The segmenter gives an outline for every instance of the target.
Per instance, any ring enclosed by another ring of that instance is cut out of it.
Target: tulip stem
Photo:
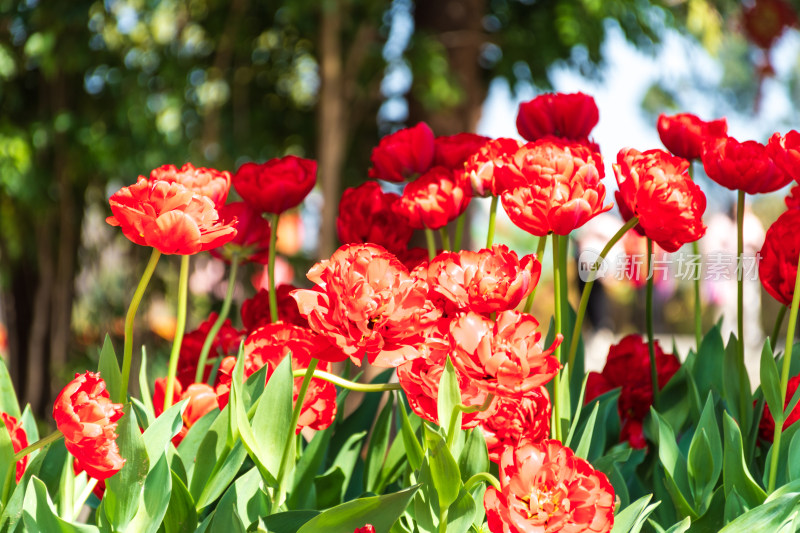
[[[86,501],[92,493],[99,480],[89,477],[86,485],[83,490],[75,501],[73,509],[73,517],[78,516],[82,508]]]
[[[121,387],[114,401],[118,403],[124,403],[126,399],[132,362],[133,344],[133,333],[134,319],[145,290],[151,278],[162,252],[153,247],[152,253],[133,296],[126,315],[124,329],[124,343]]]
[[[382,392],[394,390],[403,390],[399,383],[375,384],[366,384],[354,382],[324,371],[318,370],[313,371],[313,377],[327,381],[345,389],[361,392]],[[293,377],[303,377],[306,372],[305,368],[293,371]]]
[[[773,350],[775,350],[779,334],[788,308],[782,304],[778,312],[772,334],[770,338],[771,342],[771,346]]]
[[[783,360],[780,384],[780,397],[785,404],[789,378],[794,340],[795,330],[800,302],[800,256],[798,259],[798,267],[789,316],[789,322],[787,326],[786,345]],[[778,423],[776,416],[776,420],[773,441],[773,446],[771,452],[771,462],[768,489],[770,493],[775,489],[778,464],[778,459],[780,455],[781,439],[783,428],[783,423]],[[784,421],[786,419],[785,412],[783,418]]]
[[[427,244],[428,251],[429,261],[431,261],[436,257],[437,253],[436,245],[435,240],[435,236],[433,230],[429,228],[425,228],[425,233]]]
[[[646,305],[646,324],[648,340],[648,345],[652,391],[653,395],[653,406],[657,411],[659,407],[659,391],[657,373],[657,362],[655,356],[654,336],[653,313],[653,291],[654,287],[653,264],[653,239],[647,238],[647,266]]]
[[[447,250],[451,250],[449,234],[448,234],[446,225],[445,227],[440,228],[440,236],[442,241],[443,247],[443,249]]]
[[[164,412],[173,404],[174,383],[177,372],[177,366],[186,323],[188,291],[189,265],[190,255],[182,255],[181,261],[179,281],[177,319],[175,335],[169,361],[168,371],[164,403]]]
[[[544,254],[546,243],[547,235],[539,237],[536,254],[537,260],[541,261],[542,255]],[[533,287],[533,288],[527,298],[523,311],[526,313],[530,313],[533,305],[534,298],[538,284]]]
[[[464,490],[468,492],[476,485],[481,482],[485,482],[493,486],[496,490],[501,491],[500,483],[498,479],[491,474],[487,472],[481,472],[472,476],[465,482],[464,486]]]
[[[570,341],[570,345],[568,359],[568,368],[571,375],[573,369],[582,326],[588,304],[589,297],[599,269],[606,256],[614,245],[622,238],[627,231],[636,226],[638,222],[638,217],[633,216],[626,224],[621,227],[605,246],[591,268],[589,279],[585,280],[585,284],[581,296],[572,335]]]
[[[736,270],[737,274],[737,321],[738,343],[739,360],[744,364],[744,328],[743,305],[743,254],[744,250],[743,235],[744,210],[745,202],[745,192],[741,189],[738,193],[737,214],[737,266]]]
[[[489,393],[481,405],[470,405],[458,404],[453,406],[451,417],[448,426],[446,436],[446,443],[449,450],[451,448],[455,438],[455,434],[457,430],[456,426],[457,416],[459,412],[466,414],[486,411],[491,405],[496,395]]]
[[[496,215],[499,197],[497,196],[492,196],[492,197],[489,215],[489,219],[487,237],[486,248],[491,248],[493,241],[495,230],[496,219]]]
[[[551,240],[552,244],[553,271],[554,283],[554,337],[561,333],[562,328],[561,313],[561,276],[562,274],[559,263],[559,236],[554,234]],[[561,376],[555,376],[553,383],[553,408],[552,412],[553,422],[552,426],[554,438],[559,441],[563,440],[561,437],[560,416],[561,412],[560,389]],[[561,362],[561,348],[559,343],[555,349],[554,356],[560,365]]]
[[[701,276],[699,272],[697,272],[694,281],[694,297],[695,331],[696,349],[698,352],[702,341],[702,312],[701,289]],[[700,255],[698,240],[692,243],[692,252],[695,257],[699,259]]]
[[[219,315],[206,336],[199,358],[195,376],[195,383],[202,383],[203,377],[208,359],[209,352],[218,333],[226,319],[229,313],[234,291],[239,263],[239,253],[233,253],[231,259],[231,265],[226,293]],[[208,383],[213,385],[213,382]]]
[[[13,463],[15,463],[31,453],[58,440],[63,437],[63,433],[57,429],[54,433],[42,438],[14,454],[13,459]]]
[[[270,312],[270,320],[273,323],[278,321],[278,317],[277,296],[275,290],[275,264],[276,246],[279,217],[279,213],[274,213],[270,215],[270,233],[268,265],[269,300]]]
[[[465,223],[467,215],[466,211],[463,213],[457,219],[454,242],[453,245],[453,251],[458,252],[461,248],[463,238],[463,234],[465,229]]]

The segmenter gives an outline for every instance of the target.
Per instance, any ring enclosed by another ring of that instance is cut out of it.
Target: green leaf
[[[196,509],[199,511],[212,503],[220,496],[235,477],[248,454],[241,441],[239,441],[234,445],[233,449],[222,458],[218,459],[218,464],[211,476],[203,487],[201,492],[196,501]]]
[[[142,351],[138,378],[139,384],[141,401],[147,414],[148,426],[155,417],[155,413],[147,373],[147,356],[145,347],[142,345]]]
[[[460,389],[454,368],[448,356],[439,383],[439,394],[437,400],[437,408],[439,425],[445,430],[445,434],[449,430],[453,416],[457,417],[453,425],[457,432],[461,430],[461,424],[462,414],[460,410],[455,413],[453,412],[455,407],[461,404],[461,398]],[[455,443],[455,438],[451,440]]]
[[[148,456],[152,461],[151,467],[155,467],[155,461],[165,453],[173,437],[178,434],[183,426],[182,414],[188,403],[189,399],[185,399],[173,405],[164,412],[147,428],[143,434],[143,440]]]
[[[581,417],[584,402],[586,386],[588,378],[588,374],[583,376],[580,387],[580,391],[576,401],[576,405],[572,420],[564,445],[569,447]]]
[[[780,455],[778,459],[778,469],[776,475],[776,486],[780,487],[789,481],[792,481],[787,478],[789,474],[789,464],[797,461],[797,458],[793,458],[790,454],[791,443],[800,431],[800,424],[792,424],[782,433],[782,445],[780,449]],[[766,487],[768,485],[769,473],[772,458],[771,457],[774,451],[774,445],[770,445],[764,462],[765,466],[762,479],[762,486]],[[789,445],[784,445],[789,442]]]
[[[777,425],[782,425],[784,420],[783,409],[784,403],[780,393],[780,381],[778,369],[770,347],[769,341],[766,341],[762,350],[761,356],[760,371],[761,389],[771,413],[772,413]]]
[[[179,456],[190,479],[195,466],[197,454],[201,444],[210,432],[210,428],[220,414],[220,410],[214,409],[195,422],[189,429],[186,435],[177,448]]]
[[[290,428],[293,408],[293,381],[290,357],[285,357],[275,370],[269,380],[256,408],[252,422],[253,435],[258,443],[260,460],[273,477],[279,472],[281,459],[287,434],[295,428]],[[290,480],[294,463],[294,441],[290,441],[291,452],[287,454],[284,480]]]
[[[743,431],[746,435],[752,422],[752,411],[751,386],[743,360],[738,351],[738,341],[732,333],[725,351],[724,362],[725,370],[722,375],[723,383],[723,397],[726,401],[727,407],[736,420],[741,421]]]
[[[611,533],[638,533],[654,509],[658,506],[660,502],[648,505],[653,495],[649,494],[640,498],[631,504],[616,515],[614,519],[614,524]]]
[[[4,412],[18,419],[20,418],[21,414],[13,383],[8,372],[6,364],[4,360],[0,357],[0,412]]]
[[[344,499],[346,490],[355,469],[362,445],[362,441],[366,436],[368,432],[364,431],[353,435],[344,443],[338,454],[334,458],[330,468],[326,471],[325,475],[329,475],[334,469],[338,468],[342,472],[341,491],[337,494],[336,503],[340,502]],[[321,495],[318,493],[317,497],[319,502]]]
[[[651,407],[651,415],[658,425],[658,455],[666,475],[666,486],[679,512],[696,518],[698,516],[695,510],[689,503],[691,492],[688,479],[686,460],[681,453],[677,445],[673,431],[670,425]]]
[[[387,495],[362,498],[339,505],[322,513],[308,521],[299,529],[297,533],[351,533],[357,528],[369,523],[373,525],[377,533],[388,533],[393,524],[403,513],[420,486],[416,485],[402,491]]]
[[[448,533],[466,533],[472,525],[477,510],[475,501],[469,492],[462,488],[460,491],[456,500],[448,509],[446,529]]]
[[[726,495],[728,498],[734,487],[750,509],[759,505],[766,499],[766,494],[753,478],[748,469],[744,457],[741,435],[739,427],[726,411],[723,415],[724,437],[723,470],[723,481]]]
[[[317,431],[301,455],[295,467],[295,473],[292,486],[287,501],[287,507],[291,509],[313,508],[316,496],[308,488],[313,486],[314,479],[318,474],[325,460],[332,433],[331,431]]]
[[[259,516],[264,516],[268,514],[269,503],[265,501],[264,494],[261,490],[262,479],[258,468],[252,468],[236,480],[227,490],[216,506],[215,516],[211,523],[212,531],[225,531],[226,526],[235,521],[234,514],[238,517],[246,528],[258,520]]]
[[[595,427],[597,415],[599,411],[600,403],[594,403],[594,407],[585,426],[578,445],[575,449],[575,455],[582,458],[587,459]]]
[[[791,439],[788,449],[788,459],[787,463],[788,475],[788,481],[794,481],[800,479],[800,436],[799,438],[800,432],[797,432]]]
[[[554,377],[554,380],[559,380],[560,412],[560,419],[555,422],[560,425],[560,435],[567,435],[569,430],[571,419],[571,400],[569,384],[569,365],[565,364],[561,371]]]
[[[0,427],[0,504],[4,504],[6,500],[6,489],[5,485],[8,485],[9,492],[8,495],[10,496],[11,483],[6,480],[13,479],[16,469],[16,464],[13,460],[15,454],[10,434],[6,429],[5,424]]]
[[[36,477],[32,477],[29,482],[25,494],[23,510],[23,520],[28,531],[43,531],[49,533],[98,533],[98,527],[82,524],[72,524],[58,517],[49,498],[45,484]]]
[[[106,384],[106,388],[112,398],[123,398],[127,399],[127,391],[121,391],[122,385],[122,379],[121,372],[111,339],[107,333],[99,356],[98,371],[102,377]]]
[[[439,433],[429,428],[427,424],[423,426],[428,450],[428,459],[432,481],[438,495],[440,509],[447,509],[457,498],[462,484],[458,465],[446,445],[445,441]]]
[[[228,455],[231,449],[227,446],[227,436],[229,424],[230,411],[227,406],[216,417],[206,431],[196,452],[194,457],[184,456],[184,450],[189,453],[190,449],[183,448],[188,438],[192,437],[197,424],[192,427],[179,448],[179,452],[190,476],[189,489],[193,499],[197,502],[210,477],[219,467]],[[203,418],[198,423],[202,423]]]
[[[483,433],[480,428],[473,428],[468,431],[465,441],[465,445],[459,456],[458,463],[462,481],[465,481],[474,475],[481,472],[488,472],[490,465],[487,447]]]
[[[392,409],[393,405],[392,401],[393,397],[389,395],[388,400],[377,418],[373,427],[367,449],[364,474],[364,488],[366,492],[376,492],[376,486],[378,482],[380,472],[386,456],[391,430]]]
[[[314,484],[316,496],[316,508],[328,508],[342,503],[348,484],[349,478],[339,466],[333,466],[328,471],[314,479]]]
[[[142,533],[156,533],[165,516],[169,505],[172,486],[172,479],[171,472],[168,466],[166,455],[162,454],[146,478],[143,490],[139,499],[138,510],[126,531],[134,531]]]
[[[726,525],[718,533],[766,532],[779,530],[783,524],[792,520],[800,501],[800,492],[790,492],[754,507]]]
[[[172,487],[168,507],[163,522],[165,533],[190,533],[194,532],[197,526],[198,518],[194,502],[186,486],[179,477],[172,471],[171,476]]]
[[[706,333],[696,354],[691,354],[685,364],[689,369],[701,397],[706,397],[711,390],[715,390],[719,394],[723,394],[723,382],[725,348],[719,322]]]
[[[422,463],[424,453],[406,412],[404,403],[400,397],[397,403],[401,419],[401,432],[408,458],[409,463],[414,470],[419,470]]]
[[[106,489],[104,499],[104,509],[107,517],[115,530],[125,531],[127,526],[135,515],[139,504],[139,496],[143,487],[150,465],[145,445],[141,433],[129,402],[124,409],[124,415],[120,418],[117,428],[118,437],[117,442],[121,454],[126,462],[122,469],[116,474],[106,480]]]
[[[691,442],[688,455],[687,469],[695,509],[696,507],[701,515],[707,506],[713,491],[716,481],[713,477],[713,467],[709,469],[709,465],[714,465],[714,458],[705,429],[700,429],[694,436]]]
[[[270,533],[296,533],[301,526],[313,518],[320,514],[319,511],[311,510],[298,510],[279,513],[268,516],[264,518],[264,522]]]

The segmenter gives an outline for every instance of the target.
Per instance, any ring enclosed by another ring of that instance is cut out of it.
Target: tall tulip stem
[[[426,227],[424,231],[426,238],[428,251],[429,261],[431,261],[436,257],[437,253],[435,238],[435,235],[432,229]]]
[[[561,277],[562,274],[559,263],[559,236],[554,234],[551,240],[552,244],[553,269],[554,283],[554,335],[557,336],[562,331],[561,308]],[[553,434],[555,439],[562,441],[560,423],[561,406],[560,397],[560,376],[555,376],[553,383],[553,408],[552,412],[553,420]],[[561,362],[561,347],[559,343],[555,350],[554,356],[559,363]]]
[[[270,317],[271,323],[278,322],[278,313],[277,296],[275,290],[275,266],[276,246],[279,216],[278,212],[270,215],[270,224],[271,228],[269,246],[268,268],[269,288],[269,295]]]
[[[209,330],[202,347],[195,376],[195,382],[198,383],[202,382],[206,364],[211,347],[218,333],[228,316],[230,309],[234,291],[239,263],[239,255],[235,252],[231,259],[231,265],[229,274],[228,285],[222,307],[216,321]]]
[[[443,249],[446,250],[452,250],[450,244],[450,240],[446,225],[445,227],[440,228],[440,236],[442,241]]]
[[[702,312],[701,289],[701,277],[698,272],[694,280],[694,298],[695,332],[696,350],[698,350],[702,341]],[[692,252],[695,257],[699,257],[700,255],[698,240],[692,243]]]
[[[167,380],[164,402],[164,412],[172,405],[175,378],[177,373],[177,366],[186,323],[188,291],[189,263],[190,255],[182,255],[181,260],[179,282],[177,320],[175,335],[169,361]]]
[[[492,197],[489,215],[489,219],[487,235],[486,248],[491,248],[493,241],[495,230],[496,218],[499,196],[492,196]]]
[[[124,342],[121,387],[114,401],[118,403],[124,403],[126,400],[130,374],[132,361],[133,345],[133,329],[135,316],[144,293],[159,260],[161,253],[158,249],[153,248],[150,258],[134,293],[126,315],[124,329]]]
[[[547,239],[547,235],[539,237],[536,254],[537,259],[541,262],[542,257],[544,253]],[[535,295],[538,284],[534,286],[527,298],[524,308],[524,313],[530,313],[532,308]]]
[[[453,246],[453,251],[457,252],[461,249],[461,245],[463,240],[463,234],[465,230],[465,225],[467,216],[467,210],[457,218],[454,241]]]
[[[778,337],[786,314],[788,308],[782,304],[777,315],[772,334],[770,338],[772,349],[774,350],[777,344]]]
[[[647,240],[647,266],[646,305],[646,324],[648,340],[648,347],[650,364],[651,384],[653,396],[653,406],[657,411],[659,406],[659,392],[658,383],[657,364],[655,356],[653,316],[653,291],[654,287],[653,264],[653,242],[649,237]]]
[[[58,440],[63,437],[62,431],[56,430],[54,433],[42,438],[30,445],[22,449],[13,455],[13,463],[15,463],[31,453],[45,446]]]

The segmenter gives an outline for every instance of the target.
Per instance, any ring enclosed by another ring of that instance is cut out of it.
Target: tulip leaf
[[[424,453],[406,411],[402,396],[397,403],[401,419],[401,431],[409,463],[414,470],[419,470],[422,463]]]
[[[102,348],[99,355],[98,371],[106,384],[106,388],[112,399],[122,398],[123,400],[127,400],[127,391],[122,391],[122,376],[117,357],[115,353],[113,345],[108,334],[106,334]]]
[[[172,487],[172,478],[165,453],[163,453],[146,478],[143,490],[139,499],[138,511],[129,525],[127,531],[134,531],[144,533],[156,533],[164,518],[168,509]]]
[[[142,351],[138,378],[140,391],[141,402],[145,409],[147,416],[148,426],[155,417],[155,412],[152,399],[152,395],[148,379],[147,370],[147,357],[146,348],[142,345]]]
[[[179,476],[172,472],[171,477],[172,488],[168,506],[163,522],[165,533],[193,533],[197,527],[198,518],[194,503],[188,489]]]
[[[296,533],[301,526],[316,516],[321,512],[314,510],[299,510],[277,513],[263,518],[264,524],[270,533]]]
[[[778,369],[770,347],[769,341],[766,341],[761,354],[760,371],[761,389],[773,418],[777,425],[782,425],[785,418],[783,412],[784,403],[780,393],[780,381]]]
[[[252,420],[252,428],[253,436],[260,450],[259,459],[270,474],[274,477],[278,474],[286,440],[287,434],[295,429],[290,427],[292,419],[294,378],[292,377],[291,358],[287,355],[274,371],[266,385],[265,390],[261,395]],[[294,464],[295,443],[292,439],[289,443],[283,482],[291,479],[291,470]]]
[[[652,498],[652,493],[640,498],[618,513],[614,518],[614,524],[611,533],[639,533],[647,518],[660,503],[648,504]]]
[[[456,499],[462,486],[461,478],[458,465],[446,445],[444,438],[437,432],[429,428],[427,424],[423,426],[427,445],[431,479],[438,495],[439,509],[447,509]]]
[[[725,411],[723,415],[724,437],[723,468],[723,481],[727,498],[734,488],[751,509],[764,502],[766,494],[753,478],[750,473],[745,462],[741,435],[738,425]]]
[[[331,533],[349,533],[366,524],[372,524],[375,529],[376,533],[389,533],[392,526],[403,513],[419,488],[419,484],[396,493],[357,499],[336,506],[312,518],[299,529],[297,533],[315,533],[323,531]]]
[[[124,414],[119,420],[117,428],[118,437],[117,442],[121,456],[125,459],[125,464],[119,472],[106,480],[106,489],[104,499],[104,510],[109,521],[116,530],[124,531],[136,513],[139,502],[139,497],[149,470],[150,463],[142,436],[130,403],[124,406]]]
[[[461,479],[466,482],[469,478],[478,473],[483,472],[488,472],[490,464],[488,454],[487,445],[482,431],[479,427],[468,430],[465,441],[465,445],[458,459],[458,464],[461,475]]]
[[[575,450],[575,455],[582,458],[587,459],[593,436],[598,412],[599,412],[600,403],[596,402],[588,419],[584,427],[583,433],[579,442]]]
[[[437,400],[437,409],[439,425],[447,432],[451,426],[458,433],[461,429],[462,414],[460,410],[454,412],[454,409],[461,404],[461,395],[458,380],[452,363],[448,356],[439,383],[439,392]],[[455,438],[448,435],[451,442],[456,443]],[[455,416],[455,422],[451,421]]]
[[[573,416],[564,444],[565,446],[569,447],[576,430],[579,421],[581,417],[584,402],[586,386],[588,378],[588,374],[585,374],[582,379],[579,393],[576,399],[576,403],[575,410],[572,416]]]
[[[391,424],[393,405],[391,394],[388,399],[376,420],[371,432],[366,455],[364,474],[364,489],[368,492],[375,492],[382,466],[386,457],[388,445],[392,429]]]
[[[210,434],[210,429],[216,420],[220,415],[220,411],[215,409],[206,414],[194,423],[177,447],[179,457],[184,466],[189,480],[191,480],[191,475],[195,467],[197,455],[202,442]]]
[[[241,441],[237,441],[233,448],[230,452],[225,454],[218,459],[213,471],[207,482],[201,487],[201,491],[196,501],[196,509],[199,511],[212,503],[220,496],[235,477],[248,454]],[[193,478],[192,487],[196,478]]]
[[[694,508],[698,509],[700,515],[704,511],[713,492],[716,479],[713,479],[713,472],[714,458],[705,429],[700,429],[695,434],[691,442],[688,455],[687,468],[691,491],[694,503]]]
[[[83,524],[73,524],[62,519],[56,514],[44,483],[36,477],[31,477],[25,493],[23,509],[23,520],[28,531],[44,531],[50,533],[99,533],[99,529],[94,526]]]
[[[778,469],[776,475],[776,486],[780,486],[792,480],[787,478],[789,474],[789,470],[797,462],[797,458],[791,455],[791,444],[800,431],[800,424],[793,424],[782,432],[782,445],[780,449],[780,455],[777,463]],[[763,486],[767,486],[771,467],[772,455],[775,449],[773,445],[766,454],[765,465],[762,480]]]
[[[724,370],[722,374],[723,384],[723,396],[729,410],[735,419],[741,421],[743,433],[747,434],[752,422],[752,411],[751,386],[743,358],[738,354],[738,341],[732,333],[724,354]]]
[[[692,352],[684,364],[689,370],[697,387],[700,397],[705,397],[712,389],[722,395],[723,389],[722,376],[725,370],[724,365],[725,347],[719,322],[705,334],[697,353]]]
[[[788,458],[787,462],[788,478],[789,481],[795,481],[800,479],[800,437],[797,437],[800,433],[796,433],[791,439],[788,448]]]
[[[466,533],[472,525],[476,512],[476,503],[471,494],[462,488],[461,489],[456,500],[451,504],[448,510],[446,531],[449,533]]]
[[[143,433],[143,439],[147,454],[151,461],[151,468],[155,466],[155,461],[160,457],[165,454],[171,441],[180,431],[183,426],[182,415],[188,403],[189,399],[185,399],[171,406],[156,419],[153,422]]]
[[[4,360],[0,357],[0,412],[4,412],[18,419],[21,415],[17,398],[10,375]]]
[[[308,489],[313,486],[314,479],[318,474],[325,460],[332,433],[331,431],[317,431],[301,455],[295,467],[295,474],[287,502],[287,506],[291,509],[311,508],[314,504],[315,494]]]
[[[0,504],[4,504],[7,500],[7,496],[10,494],[16,469],[16,464],[13,459],[15,454],[10,433],[6,430],[5,423],[0,428]]]
[[[340,491],[334,493],[332,488],[328,492],[333,495],[333,502],[338,503],[344,500],[346,493],[357,464],[362,446],[362,441],[367,435],[366,430],[351,436],[343,445],[333,460],[331,466],[321,477],[332,475],[337,476],[331,473],[337,468],[342,472],[341,482],[334,487]],[[318,503],[318,507],[324,507],[319,503],[322,500],[331,502],[318,492],[317,497]]]
[[[800,502],[800,494],[795,486],[795,490],[773,498],[774,493],[769,501],[754,507],[737,517],[720,530],[719,533],[735,533],[746,532],[779,531],[782,526],[788,522],[792,522],[795,513]]]
[[[262,479],[258,468],[253,468],[235,480],[226,491],[215,507],[215,515],[210,525],[213,531],[224,531],[226,526],[235,521],[234,514],[241,520],[245,527],[257,521],[259,516],[266,516],[270,504],[263,498],[264,494],[261,490]]]
[[[658,456],[666,474],[665,485],[678,511],[684,515],[689,515],[697,519],[698,515],[695,510],[688,502],[691,491],[688,478],[686,460],[678,447],[673,430],[667,421],[660,417],[656,411],[651,407],[651,415],[657,424],[658,432]]]

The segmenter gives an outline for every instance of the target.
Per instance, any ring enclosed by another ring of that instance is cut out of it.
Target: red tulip
[[[28,446],[27,435],[23,427],[21,422],[14,417],[4,412],[0,412],[6,429],[10,437],[14,454]],[[27,455],[16,462],[15,481],[19,483],[27,465],[28,459]]]
[[[773,443],[775,427],[775,422],[768,405],[765,404],[763,413],[759,425],[759,436],[766,441]],[[800,384],[800,374],[789,379],[783,407],[785,411]],[[783,432],[800,419],[800,404],[796,404],[791,413],[788,414],[782,426]]]
[[[538,387],[522,397],[516,398],[501,397],[496,400],[497,407],[495,413],[481,422],[481,429],[487,444],[490,460],[499,464],[501,456],[506,448],[514,448],[520,440],[524,438],[534,442],[538,442],[548,437],[550,430],[551,404],[546,387]]]
[[[404,219],[410,227],[416,229],[439,229],[458,217],[466,210],[471,198],[471,188],[464,173],[454,173],[444,167],[434,167],[422,176],[411,182],[405,187],[401,199],[393,205],[394,212]]]
[[[373,149],[371,157],[372,167],[369,171],[370,178],[396,182],[402,182],[415,175],[425,173],[432,165],[434,154],[434,134],[427,124],[420,122],[416,126],[400,130],[381,139],[378,146]]]
[[[54,403],[53,416],[59,430],[64,436],[66,448],[82,466],[89,476],[101,480],[111,477],[123,467],[125,460],[121,457],[116,441],[117,436],[114,432],[118,420],[123,416],[123,406],[111,402],[105,383],[98,373],[86,372],[75,377],[59,394]]]
[[[704,143],[727,135],[727,123],[725,118],[707,122],[700,119],[695,115],[687,113],[681,113],[671,116],[661,114],[658,119],[657,126],[658,132],[663,144],[673,155],[686,159],[697,159],[701,157]]]
[[[218,211],[225,205],[231,182],[231,174],[227,171],[219,171],[215,169],[200,167],[196,168],[190,163],[186,163],[179,170],[173,165],[164,165],[151,171],[150,176],[151,181],[160,180],[172,183],[178,182],[194,192],[209,197]]]
[[[213,202],[206,196],[194,193],[179,183],[171,183],[159,180],[151,181],[141,177],[136,184],[122,189],[111,196],[109,201],[113,215],[105,220],[111,225],[120,227],[126,237],[136,244],[153,247],[166,254],[190,255],[218,247],[233,239],[236,234],[235,224],[222,224]]]
[[[800,238],[798,238],[798,227],[800,227],[800,209],[790,209],[785,212],[768,228],[760,254],[759,269],[759,278],[766,291],[783,305],[789,306],[793,298],[798,259],[800,255]]]
[[[596,103],[591,96],[579,92],[570,94],[560,93],[542,94],[530,101],[520,104],[516,123],[518,131],[522,137],[529,141],[535,141],[547,136],[552,136],[577,141],[585,140],[599,121],[599,113]]]
[[[522,145],[518,140],[505,138],[498,138],[487,142],[476,152],[469,157],[465,164],[465,170],[471,181],[473,194],[483,197],[491,195],[499,195],[502,191],[497,185],[496,174],[506,167],[512,172],[519,173],[518,169],[512,164],[516,153]]]
[[[269,258],[270,222],[263,217],[261,212],[254,209],[244,202],[235,202],[223,206],[219,212],[221,220],[225,224],[236,222],[237,233],[234,239],[219,248],[209,250],[213,256],[230,262],[236,253],[240,259],[267,265]]]
[[[777,133],[773,134],[767,145],[767,154],[786,175],[797,181],[800,181],[800,132],[791,129],[784,137]]]
[[[792,178],[781,170],[769,156],[765,146],[754,141],[747,141],[740,143],[731,137],[724,137],[705,143],[702,156],[703,166],[709,178],[727,188],[733,190],[742,190],[751,195],[776,191],[790,183]]]
[[[526,439],[514,447],[507,448],[501,457],[499,479],[502,491],[489,486],[485,492],[484,503],[489,529],[493,533],[574,533],[585,532],[608,533],[613,528],[615,500],[613,488],[604,474],[594,469],[589,462],[576,456],[573,451],[555,440],[546,440],[536,443]]]
[[[261,164],[251,162],[243,164],[233,176],[233,186],[245,202],[257,210],[266,213],[279,214],[300,204],[313,188],[316,182],[317,165],[316,161],[291,155],[281,158],[273,159]]]
[[[195,382],[196,371],[203,345],[209,332],[219,316],[213,311],[209,317],[194,330],[184,335],[179,354],[177,378],[184,388],[188,387]],[[237,353],[244,333],[233,327],[230,319],[226,319],[214,338],[208,357],[211,359]],[[208,362],[203,375],[207,379],[214,363]]]
[[[619,189],[616,193],[617,204],[624,219],[629,220],[633,215],[638,216],[639,222],[636,229],[641,234],[650,238],[667,252],[675,252],[685,243],[697,241],[707,230],[701,219],[706,207],[706,199],[701,189],[688,176],[688,161],[671,155],[663,150],[649,150],[643,153],[633,149],[623,149],[618,153],[617,164],[613,165]]]
[[[261,288],[253,297],[244,301],[241,308],[242,323],[246,332],[249,333],[261,326],[271,323],[271,319],[269,303],[269,291]],[[278,309],[278,317],[280,321],[307,328],[309,323],[299,312],[296,301],[290,294],[298,288],[290,284],[282,284],[277,287],[276,294]]]
[[[497,314],[495,322],[473,312],[463,313],[451,322],[451,355],[455,368],[477,382],[478,387],[496,395],[519,397],[546,383],[555,376],[561,366],[552,354],[563,339],[560,333],[549,348],[543,351],[539,343],[541,335],[537,330],[538,322],[530,315],[513,311],[505,311]]]
[[[796,185],[791,188],[789,195],[786,196],[784,200],[786,205],[788,209],[800,209],[800,185]]]
[[[456,135],[436,137],[434,143],[435,148],[432,166],[443,166],[453,171],[463,171],[465,162],[485,144],[490,138],[471,133],[460,133]]]
[[[177,447],[182,441],[192,426],[201,418],[218,407],[216,391],[206,383],[193,383],[184,390],[180,382],[175,380],[171,405],[185,399],[189,399],[182,416],[183,425],[179,433],[173,437],[172,442]],[[153,406],[156,418],[163,413],[164,399],[166,392],[166,378],[156,378],[153,396]]]
[[[347,189],[343,194],[339,204],[339,215],[337,219],[337,231],[339,239],[343,244],[374,243],[382,246],[392,253],[400,253],[406,249],[413,232],[411,228],[407,226],[404,219],[393,211],[393,206],[398,202],[400,197],[393,193],[384,193],[377,182],[367,182],[357,187]]]

